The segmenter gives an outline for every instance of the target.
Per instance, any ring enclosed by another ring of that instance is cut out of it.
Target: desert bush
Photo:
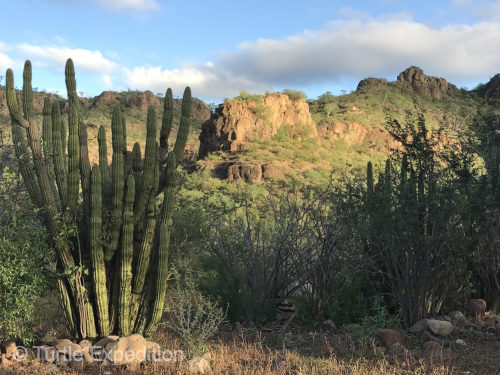
[[[7,166],[8,154],[2,154],[0,162],[0,302],[0,341],[13,340],[20,340],[28,343],[32,341],[33,335],[35,304],[36,298],[40,296],[49,283],[48,272],[52,259],[52,254],[46,242],[47,238],[46,232],[41,226],[17,173]]]
[[[355,268],[361,263],[356,258],[355,244],[343,218],[336,218],[331,206],[331,186],[321,190],[309,189],[298,190],[297,187],[280,184],[275,186],[269,186],[263,200],[253,201],[246,194],[224,214],[211,217],[209,236],[206,241],[208,254],[206,266],[207,272],[213,276],[207,279],[206,289],[230,305],[228,315],[231,322],[244,321],[259,325],[274,319],[277,305],[294,299],[299,306],[303,319],[311,320],[329,317],[329,302],[340,292]]]
[[[165,312],[165,318],[161,324],[180,340],[184,350],[191,354],[197,354],[207,350],[206,341],[216,333],[225,321],[226,317],[226,311],[216,299],[205,296],[195,289],[182,287],[172,290],[168,299]]]

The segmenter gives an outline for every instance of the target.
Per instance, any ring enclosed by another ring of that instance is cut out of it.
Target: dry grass
[[[336,332],[296,333],[271,341],[258,333],[224,333],[211,342],[208,347],[212,357],[210,362],[212,370],[211,374],[220,375],[224,374],[293,375],[328,375],[332,374],[371,375],[408,375],[412,374],[441,375],[470,373],[474,375],[500,375],[500,331],[478,338],[468,336],[469,346],[464,348],[451,344],[441,352],[431,355],[426,354],[420,349],[416,347],[401,355],[377,355],[374,345],[369,343],[362,346],[348,334]],[[38,374],[42,375],[57,374],[165,374],[190,374],[185,363],[150,364],[136,368],[102,366],[96,365],[86,368],[84,372],[60,369],[53,365],[33,363],[16,368],[0,369],[0,374]],[[162,343],[164,348],[177,349],[179,343],[161,334],[155,338]],[[266,347],[263,342],[274,342]]]

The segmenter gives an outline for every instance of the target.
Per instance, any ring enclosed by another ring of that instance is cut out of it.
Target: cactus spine
[[[13,141],[22,176],[34,204],[44,209],[44,222],[48,227],[57,257],[58,286],[68,326],[73,335],[82,338],[117,334],[126,335],[132,333],[153,334],[162,315],[167,287],[166,283],[172,219],[175,200],[175,175],[177,165],[184,152],[190,126],[191,93],[188,87],[184,94],[181,119],[173,151],[167,154],[169,136],[172,125],[172,90],[167,90],[159,146],[156,131],[156,115],[153,109],[148,109],[146,146],[143,160],[139,145],[135,144],[132,152],[127,152],[126,123],[119,107],[114,108],[111,125],[112,135],[112,153],[111,172],[108,163],[105,127],[101,126],[98,133],[99,153],[99,165],[90,166],[87,141],[87,129],[81,118],[73,62],[68,59],[65,71],[69,105],[67,127],[61,116],[61,103],[44,101],[42,132],[33,121],[31,78],[31,64],[26,61],[24,73],[22,115],[14,86],[13,73],[9,69],[6,74],[7,102],[11,116]],[[163,204],[156,210],[156,196],[163,192]],[[69,236],[59,235],[68,232],[66,227],[76,226]]]

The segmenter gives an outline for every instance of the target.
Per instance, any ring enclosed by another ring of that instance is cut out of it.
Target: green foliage
[[[245,102],[254,102],[258,103],[262,101],[263,100],[265,96],[261,94],[251,94],[246,91],[242,90],[241,92],[240,90],[239,96],[234,97],[233,100]]]
[[[375,296],[373,302],[371,306],[371,311],[370,315],[366,316],[361,319],[360,332],[360,336],[368,338],[375,338],[375,333],[379,328],[400,329],[402,328],[400,320],[398,316],[390,314],[381,296]]]
[[[48,285],[49,281],[49,268],[52,261],[52,252],[47,243],[47,233],[39,223],[23,187],[19,182],[17,173],[1,162],[0,187],[0,327],[0,341],[4,342],[8,340],[20,340],[26,343],[31,343],[33,339],[33,331],[36,300]]]
[[[283,89],[283,94],[286,94],[292,101],[303,100],[307,99],[307,96],[305,92],[300,90],[285,89],[284,91]]]

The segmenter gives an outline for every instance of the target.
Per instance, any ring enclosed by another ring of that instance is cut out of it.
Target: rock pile
[[[441,352],[443,345],[443,339],[459,335],[465,333],[467,328],[476,327],[482,327],[500,329],[500,316],[486,312],[486,302],[481,299],[471,300],[469,307],[469,315],[473,322],[467,319],[463,313],[459,311],[452,311],[447,315],[433,319],[423,319],[415,323],[407,332],[420,335],[425,341],[422,347],[425,353],[432,353]],[[409,336],[404,332],[392,329],[378,329],[376,333],[378,339],[380,343],[389,353],[398,354],[402,353],[411,342]],[[453,339],[455,344],[461,346],[467,346],[466,342],[459,338]]]

